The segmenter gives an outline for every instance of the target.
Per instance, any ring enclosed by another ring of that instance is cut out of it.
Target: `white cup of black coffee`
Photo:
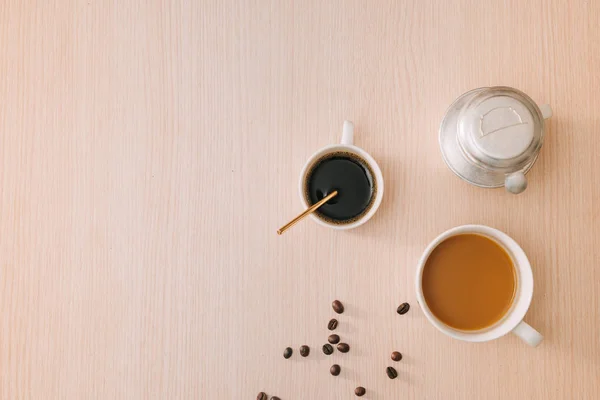
[[[354,145],[353,134],[355,129],[350,121],[344,121],[341,143],[325,147],[319,150],[308,159],[301,172],[299,186],[300,198],[306,209],[337,189],[338,194],[310,215],[314,220],[323,225],[336,229],[350,229],[361,225],[370,219],[378,209],[382,199],[384,187],[382,173],[376,161],[364,150]]]

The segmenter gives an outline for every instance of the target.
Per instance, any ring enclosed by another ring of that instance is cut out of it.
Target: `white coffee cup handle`
[[[528,344],[533,347],[537,347],[543,340],[543,336],[536,330],[524,321],[521,321],[514,329],[512,332]]]
[[[341,144],[346,145],[353,145],[354,143],[353,138],[354,126],[352,122],[346,120],[343,125],[343,129],[341,141]]]

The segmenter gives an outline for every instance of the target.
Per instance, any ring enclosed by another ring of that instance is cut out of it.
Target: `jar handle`
[[[552,110],[551,106],[548,104],[544,104],[539,107],[541,112],[544,119],[547,119],[551,117],[553,113]]]
[[[519,171],[514,173],[507,176],[505,180],[505,187],[507,191],[514,194],[518,194],[523,192],[527,187],[528,182],[523,172]]]

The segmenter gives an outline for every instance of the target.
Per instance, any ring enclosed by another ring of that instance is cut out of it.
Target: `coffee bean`
[[[402,354],[399,352],[395,351],[391,354],[391,358],[392,360],[397,362],[402,360]]]
[[[282,400],[280,398],[276,396],[273,396],[272,395],[271,400]]]
[[[307,357],[309,355],[310,351],[310,350],[309,346],[305,345],[302,345],[299,350],[300,350],[300,355],[303,357]]]
[[[338,376],[340,374],[341,370],[340,366],[336,364],[335,364],[330,367],[330,371],[331,375],[336,376]]]
[[[328,329],[330,330],[334,330],[336,329],[338,325],[338,321],[335,319],[331,319],[328,324]]]
[[[333,309],[336,313],[341,314],[344,312],[344,307],[342,303],[338,300],[335,300],[332,304]]]
[[[405,314],[409,311],[410,307],[410,305],[406,302],[402,304],[397,308],[397,313],[401,315]]]
[[[260,392],[257,396],[256,400],[267,400],[268,396],[263,392]]]
[[[332,346],[329,344],[325,344],[324,346],[323,344],[322,350],[325,355],[330,355],[332,354],[334,350]]]
[[[350,346],[348,344],[344,343],[340,343],[338,344],[337,345],[337,349],[342,353],[346,353],[350,350]]]
[[[328,342],[332,344],[335,344],[339,343],[340,339],[339,335],[335,334],[333,334],[328,337]]]
[[[359,397],[361,397],[366,393],[366,389],[364,387],[360,387],[360,386],[355,389],[355,395]]]
[[[389,378],[391,379],[395,379],[398,375],[397,371],[392,367],[387,367],[386,372]]]
[[[285,359],[289,359],[292,355],[293,353],[293,349],[289,347],[288,347],[284,350],[283,355]]]

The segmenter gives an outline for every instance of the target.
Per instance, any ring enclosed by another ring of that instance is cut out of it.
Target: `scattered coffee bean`
[[[342,353],[346,353],[350,350],[350,346],[346,343],[341,343],[337,344],[337,349]]]
[[[402,360],[402,354],[399,352],[395,351],[391,354],[391,358],[392,360],[397,362]]]
[[[397,313],[401,315],[405,314],[409,311],[410,307],[410,305],[406,302],[402,304],[397,308]]]
[[[340,374],[341,370],[340,366],[336,364],[335,364],[330,367],[330,371],[331,375],[336,376],[338,376]]]
[[[361,397],[366,393],[366,389],[364,387],[360,387],[360,386],[355,389],[355,395],[359,397]]]
[[[271,400],[282,400],[280,398],[276,396],[273,396],[272,395]]]
[[[293,353],[293,349],[289,347],[288,347],[284,350],[283,355],[285,359],[289,359],[292,355]]]
[[[338,325],[338,321],[335,319],[331,319],[328,324],[328,329],[330,330],[334,330],[336,329]]]
[[[257,396],[256,400],[267,400],[268,398],[268,397],[264,392],[260,392]]]
[[[334,300],[332,304],[333,309],[336,313],[341,314],[344,312],[344,307],[342,303],[338,300]]]
[[[324,346],[323,344],[322,350],[325,355],[331,355],[333,353],[334,349],[330,344],[325,344]]]
[[[397,371],[392,367],[387,367],[386,372],[389,378],[391,379],[395,379],[398,375]]]
[[[333,334],[328,337],[328,342],[332,344],[335,344],[339,343],[340,339],[339,335],[335,334]]]
[[[307,357],[309,355],[310,351],[310,350],[309,346],[305,345],[302,345],[299,350],[300,350],[300,355],[303,357]]]

